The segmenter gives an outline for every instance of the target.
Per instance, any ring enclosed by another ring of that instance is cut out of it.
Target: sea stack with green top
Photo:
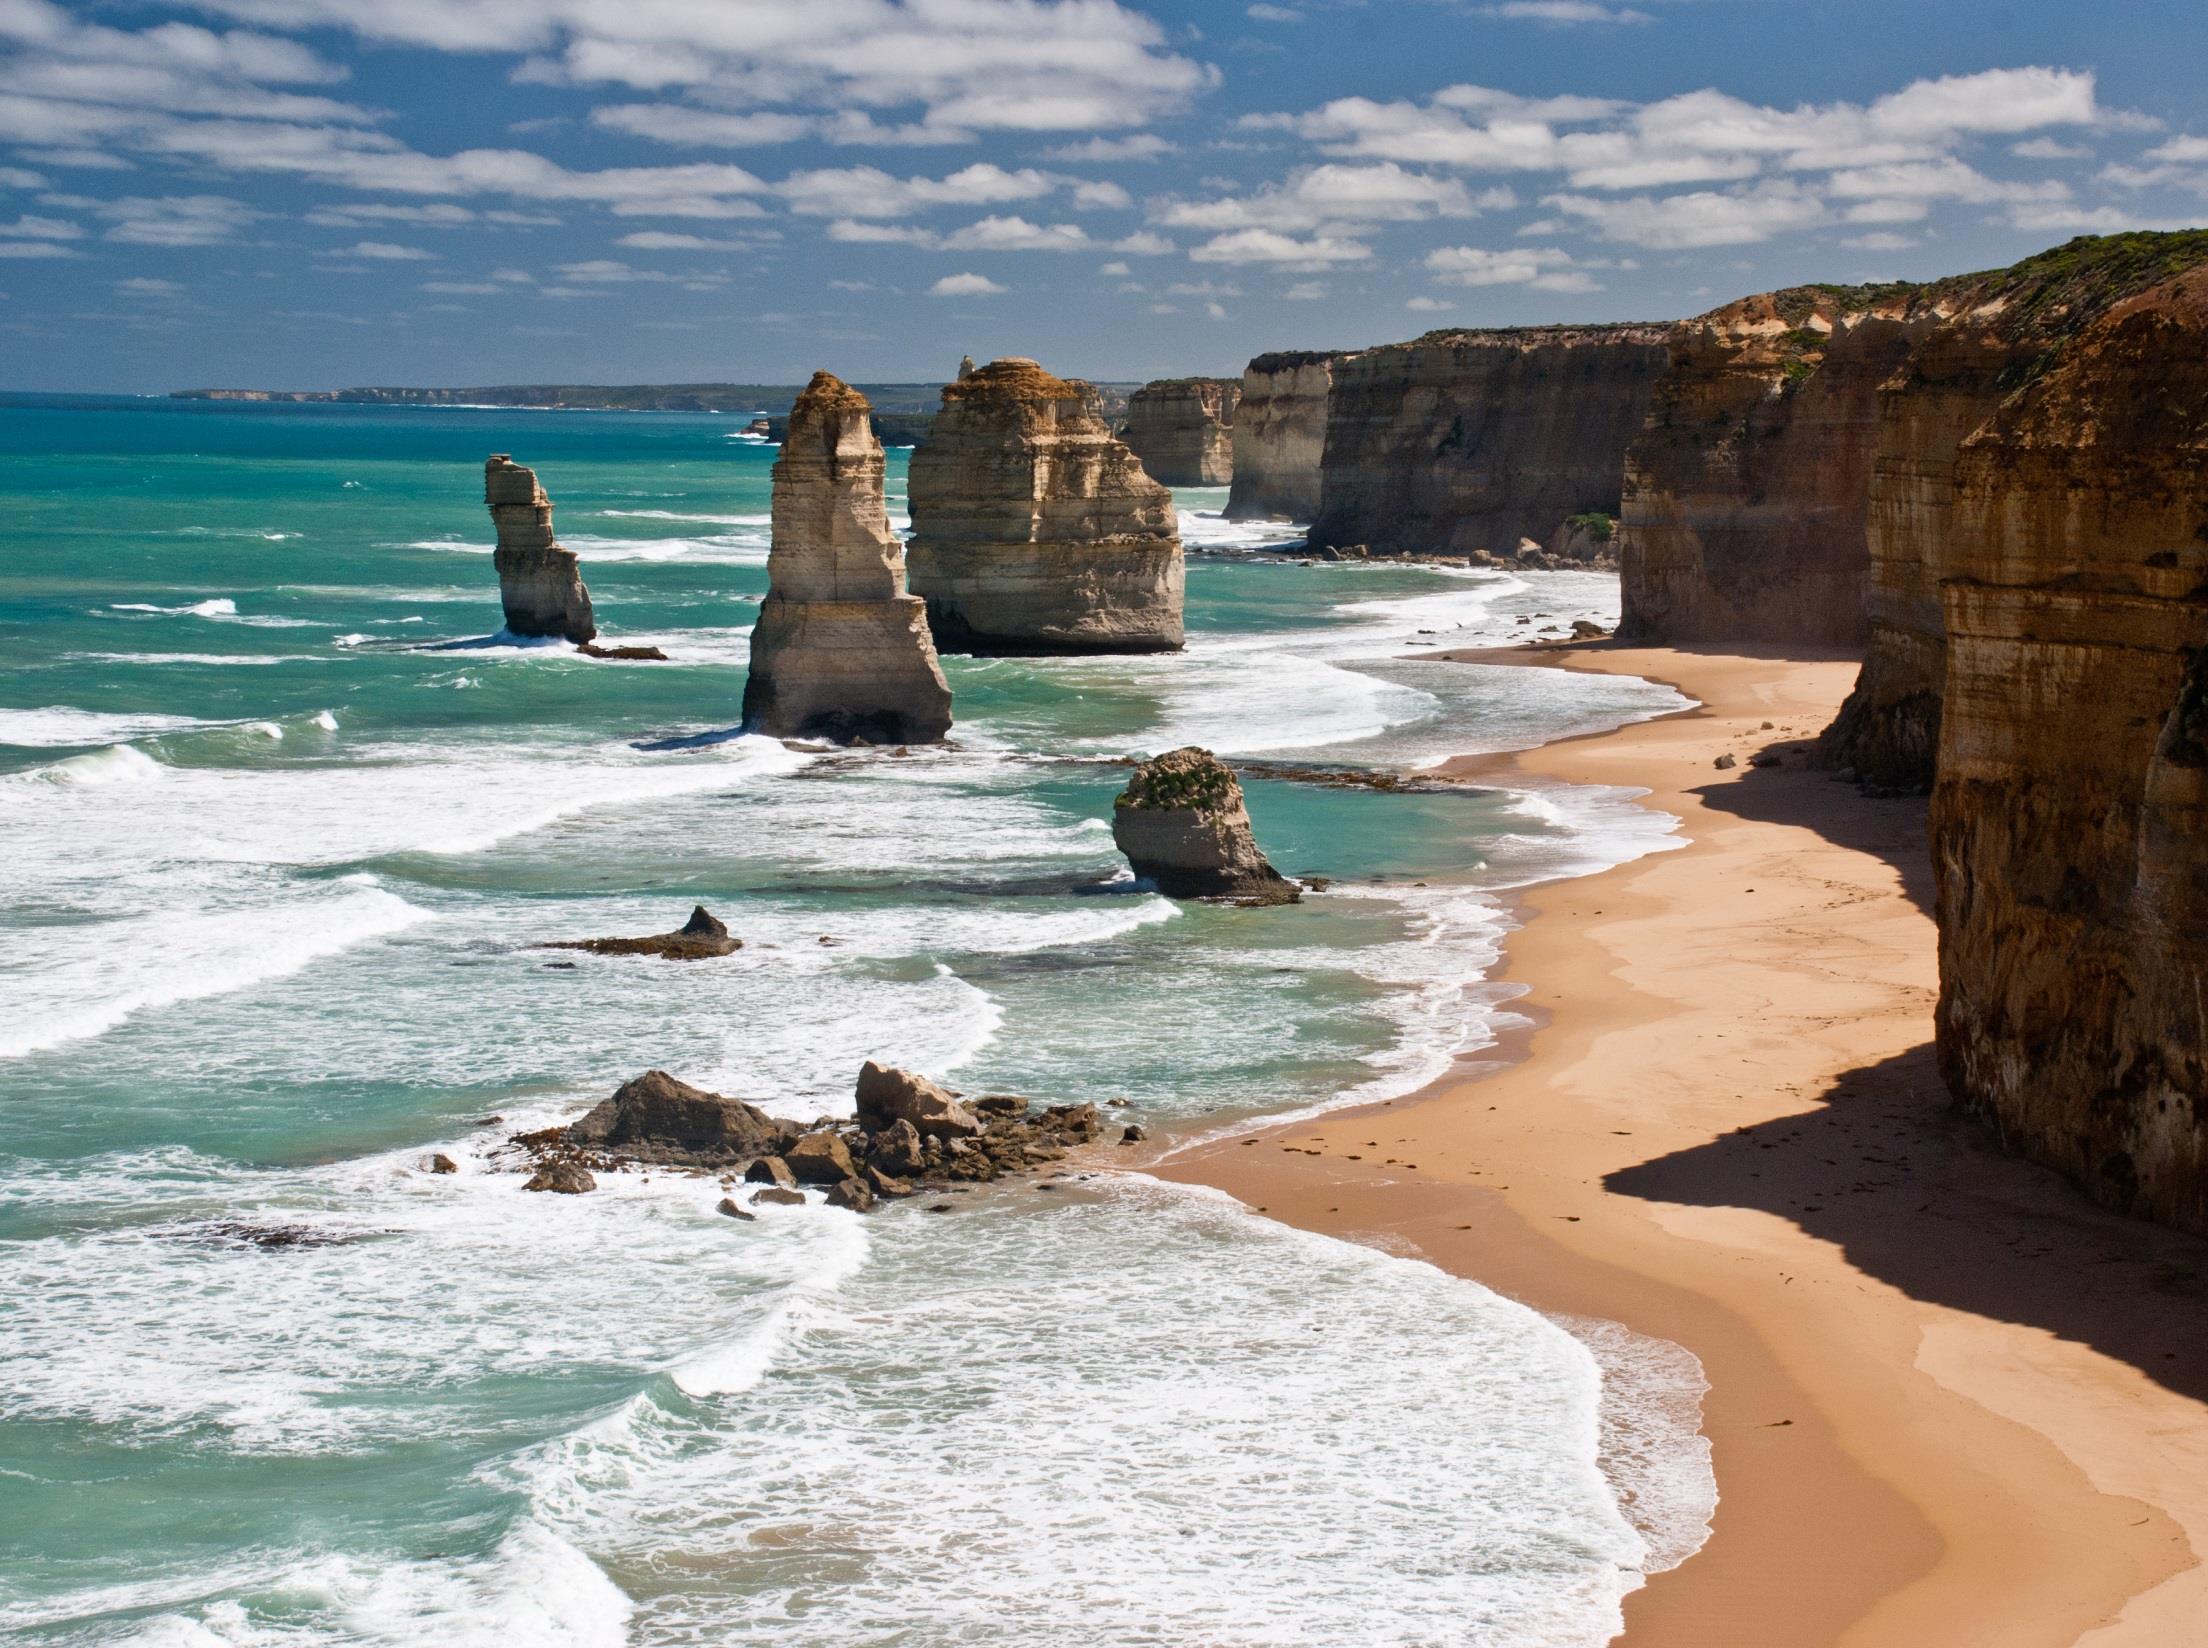
[[[1241,787],[1234,773],[1207,750],[1190,745],[1139,764],[1114,806],[1113,835],[1137,877],[1152,882],[1160,892],[1175,898],[1229,898],[1240,902],[1269,904],[1298,902],[1301,889],[1273,868],[1255,842]]]

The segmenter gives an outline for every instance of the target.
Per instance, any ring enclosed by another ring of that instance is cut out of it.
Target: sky
[[[1110,380],[1235,371],[1257,351],[1379,344],[1441,327],[1683,317],[1744,293],[1811,280],[1922,278],[2006,263],[2077,234],[2208,223],[2208,4],[2183,0],[1279,0],[200,0],[196,5],[0,0],[0,389],[153,393],[186,386],[802,381],[820,366],[859,381],[940,381],[961,356],[1032,355],[1056,371]]]

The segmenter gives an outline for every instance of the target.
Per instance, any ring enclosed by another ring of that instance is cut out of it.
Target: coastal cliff
[[[1326,416],[1319,505],[1309,536],[1314,549],[1365,545],[1372,553],[1514,553],[1523,539],[1547,544],[1571,516],[1617,512],[1626,449],[1641,428],[1666,358],[1666,328],[1646,324],[1440,332],[1335,360]]]
[[[941,740],[951,725],[951,696],[929,635],[924,602],[907,593],[902,545],[889,527],[884,499],[885,451],[871,429],[867,398],[827,372],[818,372],[796,402],[772,477],[772,545],[768,561],[769,589],[753,632],[742,719],[746,729],[776,736],[826,737],[837,741],[903,744]]]
[[[1321,352],[1275,352],[1250,360],[1243,376],[1232,435],[1231,488],[1224,515],[1229,520],[1268,519],[1310,521],[1318,512],[1329,403],[1335,366],[1347,355]]]
[[[1624,547],[1621,640],[1680,642],[1715,640],[1857,645],[1866,639],[1871,481],[1880,428],[1880,386],[1906,358],[1921,325],[1908,320],[1911,287],[1856,288],[1813,286],[1751,296],[1671,329],[1668,365],[1626,458],[1621,526]]]
[[[499,577],[505,629],[518,637],[561,636],[580,645],[592,641],[597,633],[590,598],[581,577],[579,559],[554,537],[552,505],[532,469],[513,463],[507,454],[495,454],[485,465],[485,499],[497,532],[494,565]]]
[[[1129,398],[1124,440],[1151,477],[1170,487],[1228,485],[1233,473],[1233,424],[1242,389],[1238,380],[1188,378],[1152,381]]]
[[[2197,268],[2115,305],[2060,350],[2061,358],[1959,445],[1938,568],[1945,635],[1945,686],[1931,824],[1942,959],[1937,1046],[1945,1079],[1963,1104],[1999,1124],[2006,1142],[2065,1172],[2100,1202],[2199,1231],[2208,1230],[2208,433],[2208,268]]]
[[[1172,496],[1112,433],[1093,385],[1055,377],[1030,359],[993,361],[948,386],[929,438],[912,459],[908,483],[913,527],[909,549],[910,587],[926,601],[929,622],[940,650],[991,655],[1174,651],[1182,647],[1184,564]]]

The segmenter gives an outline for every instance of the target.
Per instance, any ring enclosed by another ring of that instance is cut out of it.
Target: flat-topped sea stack
[[[1336,364],[1348,357],[1337,352],[1272,352],[1251,359],[1243,375],[1232,435],[1231,488],[1224,516],[1232,520],[1269,519],[1309,522],[1318,512],[1329,403]]]
[[[1172,495],[1111,432],[1094,385],[1055,377],[1030,359],[991,361],[944,389],[942,409],[910,468],[910,586],[925,602],[936,645],[944,651],[996,656],[1177,651],[1183,644],[1184,565]]]
[[[939,741],[951,726],[951,696],[930,637],[925,604],[907,591],[902,546],[889,527],[884,497],[885,460],[882,444],[871,431],[867,398],[829,373],[819,372],[796,401],[772,476],[772,545],[769,558],[769,590],[753,632],[742,718],[746,729],[773,736],[898,745]]]
[[[495,454],[485,465],[485,499],[497,531],[494,564],[498,574],[506,631],[526,637],[560,636],[578,644],[592,641],[597,633],[591,601],[581,577],[578,557],[555,541],[552,506],[532,469],[513,463],[507,454]]]
[[[1151,477],[1172,488],[1228,485],[1233,475],[1233,425],[1242,390],[1239,380],[1208,378],[1154,380],[1129,396],[1125,441]]]
[[[1301,889],[1274,869],[1255,842],[1241,787],[1233,772],[1208,751],[1190,745],[1140,763],[1114,805],[1113,836],[1137,877],[1152,882],[1162,894],[1177,898],[1227,898],[1261,904],[1298,902]]]
[[[1572,516],[1618,512],[1626,450],[1641,427],[1666,360],[1664,326],[1609,325],[1447,331],[1341,358],[1333,368],[1321,473],[1321,497],[1308,539],[1315,549],[1365,546],[1371,554],[1515,555],[1524,540],[1546,545]]]

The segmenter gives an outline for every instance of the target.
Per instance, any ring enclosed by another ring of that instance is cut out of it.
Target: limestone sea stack
[[[1170,487],[1228,485],[1233,473],[1233,425],[1241,391],[1240,381],[1211,378],[1188,378],[1152,381],[1129,397],[1125,440],[1152,478]]]
[[[924,602],[907,592],[902,546],[888,524],[884,495],[885,454],[871,427],[865,396],[827,372],[818,372],[796,401],[773,473],[769,590],[753,632],[742,716],[746,729],[772,736],[904,744],[938,741],[951,726],[951,697],[930,636]]]
[[[1245,369],[1232,432],[1231,489],[1224,516],[1232,520],[1275,519],[1309,522],[1320,505],[1321,472],[1334,370],[1348,355],[1322,352],[1275,352],[1253,358]]]
[[[910,468],[912,591],[925,598],[935,643],[943,651],[995,655],[1164,652],[1182,647],[1184,564],[1172,495],[1111,432],[1094,385],[1055,377],[1031,359],[993,360],[944,388],[942,409]]]
[[[513,463],[509,455],[495,454],[485,465],[485,499],[497,531],[494,564],[499,575],[506,630],[519,637],[560,636],[579,644],[593,640],[597,632],[590,597],[582,581],[578,557],[555,541],[552,506],[532,469]]]
[[[1266,904],[1297,902],[1301,890],[1273,868],[1255,842],[1241,787],[1233,772],[1208,751],[1190,745],[1138,765],[1125,791],[1114,801],[1113,838],[1138,877],[1152,882],[1164,895],[1179,898],[1221,897]]]

